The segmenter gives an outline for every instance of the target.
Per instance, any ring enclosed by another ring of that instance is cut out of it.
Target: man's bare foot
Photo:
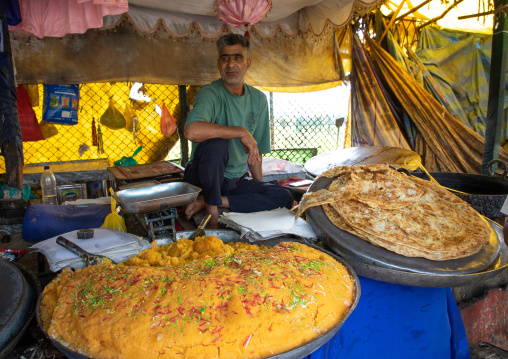
[[[207,229],[217,229],[219,228],[218,223],[219,215],[218,206],[206,205],[205,208],[205,215],[206,215],[210,214],[211,216],[206,226]]]
[[[185,216],[187,220],[191,219],[193,215],[202,210],[205,208],[206,204],[202,195],[199,195],[194,202],[192,202],[186,206],[185,211]]]

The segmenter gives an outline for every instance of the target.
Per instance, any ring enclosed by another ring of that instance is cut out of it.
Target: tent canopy
[[[372,8],[380,0],[221,0],[128,0],[23,0],[21,3],[22,23],[9,29],[17,32],[35,35],[40,38],[47,37],[60,37],[70,33],[83,33],[89,28],[101,27],[100,21],[105,17],[104,26],[112,25],[119,20],[121,14],[126,13],[133,19],[139,29],[146,31],[154,31],[160,19],[173,34],[184,35],[192,30],[192,25],[195,21],[203,33],[209,36],[216,36],[222,29],[224,22],[220,20],[217,14],[218,3],[231,3],[249,10],[268,4],[269,10],[261,21],[250,22],[249,25],[255,25],[259,32],[272,37],[274,29],[279,25],[283,27],[287,32],[295,34],[301,30],[305,32],[311,28],[316,35],[322,33],[327,22],[339,27],[347,24],[354,12],[364,13]]]
[[[52,31],[57,31],[53,22],[42,16],[35,18],[25,17],[22,23],[11,28],[11,42],[17,70],[18,83],[75,83],[132,81],[153,83],[203,85],[219,77],[216,62],[217,53],[214,42],[225,32],[245,33],[247,27],[236,28],[221,20],[215,14],[215,0],[166,1],[158,0],[130,0],[128,12],[105,16],[102,28],[85,30],[83,34],[52,35]],[[263,20],[249,27],[253,65],[247,75],[246,81],[253,86],[286,87],[313,86],[323,84],[338,84],[345,77],[338,67],[337,59],[340,46],[336,39],[336,29],[348,24],[354,12],[364,14],[379,6],[379,0],[354,1],[350,0],[271,0],[272,7]],[[25,0],[21,3],[23,12],[30,14],[26,4],[38,4],[40,0]],[[25,29],[43,29],[37,36],[26,33]],[[70,11],[61,10],[61,16],[65,17]],[[46,0],[50,3],[58,0]],[[36,20],[41,23],[32,24]]]
[[[117,7],[106,11],[101,28],[84,28],[81,34],[72,33],[58,37],[50,32],[57,29],[43,4],[65,4],[64,0],[23,0],[23,10],[26,14],[37,13],[37,17],[24,17],[23,22],[12,29],[11,40],[17,71],[16,79],[20,83],[75,83],[136,81],[157,84],[175,84],[202,85],[218,78],[215,42],[220,35],[230,31],[242,33],[248,30],[251,36],[253,65],[247,75],[246,83],[274,90],[284,88],[312,88],[335,85],[346,79],[347,73],[342,60],[351,48],[347,43],[351,37],[349,23],[354,13],[364,14],[381,5],[377,0],[356,1],[338,0],[265,0],[271,7],[262,21],[236,27],[219,19],[216,15],[216,4],[233,0],[179,0],[170,2],[159,0],[131,0],[125,12],[125,0],[116,0]],[[448,11],[459,2],[464,4],[458,14],[470,15],[487,9],[479,9],[476,0],[461,0],[449,5],[436,0],[423,0],[418,5],[405,0],[401,3],[387,1],[385,10],[405,18],[404,12],[417,6],[419,10],[411,13],[410,17],[432,21],[445,12],[454,19],[458,16],[456,10]],[[77,21],[66,14],[65,7],[58,15],[61,23]],[[90,5],[89,0],[68,1],[69,6]],[[94,0],[93,4],[108,6],[113,0]],[[255,4],[255,0],[234,0],[241,4]],[[26,11],[29,4],[34,5],[40,12]],[[26,29],[38,29],[38,34],[28,35]],[[449,21],[445,16],[438,24]],[[488,27],[489,21],[485,18],[483,23]],[[39,23],[31,23],[35,18]]]
[[[264,0],[272,6],[263,19],[248,26],[235,27],[219,19],[216,12],[216,5],[222,1],[216,0],[24,0],[20,3],[23,22],[10,28],[13,52],[16,62],[18,83],[75,83],[133,81],[153,83],[202,85],[217,78],[215,41],[224,32],[244,33],[248,29],[251,36],[253,65],[246,78],[249,84],[274,90],[319,89],[338,85],[347,76],[347,70],[341,69],[340,59],[349,56],[350,44],[342,32],[355,13],[362,15],[381,6],[381,0]],[[482,10],[478,8],[478,0],[464,0],[437,23],[446,27],[456,28],[461,25],[470,31],[491,33],[492,20],[488,17],[457,21],[457,15],[472,14]],[[444,4],[438,0],[432,0],[409,16],[428,21],[444,12],[451,4]],[[387,1],[382,8],[385,14],[394,13],[399,6],[400,0]],[[400,15],[425,1],[401,0],[405,2],[399,11]],[[262,0],[233,0],[254,7],[261,6]],[[229,4],[232,0],[221,0]]]

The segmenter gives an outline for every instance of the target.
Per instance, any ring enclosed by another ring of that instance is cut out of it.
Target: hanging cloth
[[[76,34],[81,34],[86,32],[90,28],[99,28],[103,26],[103,17],[107,15],[116,15],[124,13],[128,11],[128,0],[23,0],[21,3],[21,14],[22,22],[15,26],[9,26],[9,31],[19,32],[25,34],[33,34],[39,38],[48,37],[62,37],[69,33]]]
[[[272,0],[216,0],[215,7],[216,16],[221,20],[235,27],[240,27],[245,26],[246,28],[245,36],[250,40],[249,26],[253,25],[265,17],[272,7]]]
[[[353,69],[351,79],[351,99],[352,129],[351,140],[353,146],[389,146],[410,149],[409,145],[401,131],[396,119],[392,112],[388,103],[385,97],[386,90],[384,90],[382,84],[377,78],[373,67],[356,33],[353,37],[353,49],[352,53],[353,65]]]
[[[430,171],[480,174],[482,167],[482,159],[484,143],[484,138],[469,128],[451,114],[428,92],[385,51],[374,41],[367,37],[367,43],[383,77],[407,112],[413,121],[419,133],[415,150],[422,158],[426,169]],[[508,153],[500,148],[499,159],[508,163]]]

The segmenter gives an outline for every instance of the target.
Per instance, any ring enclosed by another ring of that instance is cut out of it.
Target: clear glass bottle
[[[54,175],[51,171],[49,166],[44,166],[44,171],[41,175],[40,184],[42,192],[42,203],[52,205],[58,205],[57,197],[56,180]]]

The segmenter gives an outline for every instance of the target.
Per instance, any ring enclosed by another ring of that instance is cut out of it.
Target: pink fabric
[[[218,18],[235,27],[238,27],[252,25],[259,21],[271,10],[272,6],[271,0],[217,0],[215,4],[216,14]]]
[[[90,28],[99,28],[103,26],[103,16],[110,15],[116,15],[124,13],[128,11],[128,0],[20,0],[22,22],[15,26],[10,26],[8,30],[26,34],[33,34],[39,38],[48,37],[61,37],[70,33],[84,33]]]

